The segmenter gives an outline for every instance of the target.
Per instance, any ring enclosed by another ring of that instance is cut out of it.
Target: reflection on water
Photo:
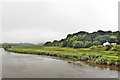
[[[91,67],[87,65],[80,66],[71,64],[66,61],[63,60],[53,59],[50,57],[37,55],[21,54],[11,53],[10,51],[10,53],[3,50],[2,49],[3,53],[2,51],[3,60],[2,67],[3,73],[2,71],[3,75],[2,74],[3,78],[116,78],[118,77],[118,73],[117,71],[113,71],[97,68]]]

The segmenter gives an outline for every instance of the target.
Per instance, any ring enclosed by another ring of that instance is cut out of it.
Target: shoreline
[[[21,52],[23,51],[19,52],[21,51],[18,52],[14,50],[7,49],[4,51],[13,52],[17,54],[27,54],[40,55],[51,56],[55,58],[56,59],[65,60],[69,63],[73,63],[72,64],[83,66],[81,65],[84,64],[88,64],[86,65],[92,66],[96,68],[96,67],[104,69],[112,70],[116,71],[120,71],[119,65],[117,66],[113,65],[103,64],[96,63],[92,61],[88,60],[81,60],[77,58],[73,58],[62,56],[54,55],[58,53],[53,54],[49,53],[45,53],[44,51],[42,52],[37,53],[36,51],[36,53],[32,53],[27,51],[28,52]],[[82,63],[82,64],[81,64],[81,63]]]

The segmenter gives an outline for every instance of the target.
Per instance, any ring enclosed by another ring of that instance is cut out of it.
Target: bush
[[[97,46],[91,46],[90,49],[95,50],[97,50]]]
[[[93,46],[89,48],[93,50],[99,50],[97,51],[101,50],[104,50],[104,47],[101,45],[97,45],[99,46]]]
[[[115,45],[109,50],[114,51],[120,51],[120,45]]]
[[[110,50],[113,46],[114,45],[106,45],[105,48],[106,51]]]

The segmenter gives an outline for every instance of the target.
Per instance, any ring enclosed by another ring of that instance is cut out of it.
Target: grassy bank
[[[120,65],[119,60],[120,62],[120,58],[118,56],[119,52],[115,51],[98,51],[92,50],[89,48],[81,48],[77,49],[69,48],[53,47],[49,47],[33,46],[17,46],[13,47],[6,49],[8,51],[18,53],[31,54],[44,55],[53,56],[61,58],[68,59],[75,61],[80,61],[91,62],[102,65],[115,66],[119,67]]]

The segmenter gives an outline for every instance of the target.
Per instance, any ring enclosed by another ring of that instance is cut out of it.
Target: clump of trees
[[[43,45],[46,46],[56,46],[65,47],[80,48],[85,48],[93,46],[102,45],[107,41],[110,43],[115,43],[120,44],[120,31],[113,32],[111,31],[106,31],[98,30],[97,32],[87,33],[89,32],[81,31],[76,33],[70,34],[68,34],[66,38],[59,40],[55,40],[52,42],[47,42]]]
[[[5,43],[3,44],[2,45],[2,49],[3,47],[6,51],[7,49],[12,47],[11,44]]]

